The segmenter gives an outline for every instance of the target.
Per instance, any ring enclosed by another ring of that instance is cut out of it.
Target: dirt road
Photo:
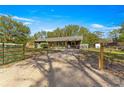
[[[3,87],[29,87],[27,86],[34,87],[48,87],[46,86],[55,87],[90,87],[111,86],[124,86],[124,79],[117,77],[106,71],[100,71],[96,68],[98,64],[94,65],[89,64],[97,62],[97,58],[95,55],[91,57],[91,54],[86,55],[85,53],[81,53],[77,50],[64,50],[66,51],[52,53],[48,51],[47,50],[45,54],[36,55],[31,58],[22,61],[14,64],[10,66],[0,67],[0,86]]]

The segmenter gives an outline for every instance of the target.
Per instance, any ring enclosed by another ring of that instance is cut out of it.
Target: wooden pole
[[[53,41],[51,44],[52,49],[54,47],[55,43]]]
[[[76,44],[76,40],[74,43],[74,47],[77,48]]]
[[[67,42],[65,40],[65,48],[67,48]]]
[[[46,45],[48,49],[50,46],[48,42],[47,43],[46,41],[47,45]]]
[[[100,47],[99,60],[99,69],[102,70],[104,69],[104,47],[103,43],[100,43]]]
[[[61,43],[61,47],[63,47],[63,40]]]
[[[25,45],[23,44],[22,48],[23,46],[23,59],[25,59]]]
[[[4,59],[5,55],[4,56],[5,49],[4,51],[5,45],[3,41],[3,47],[2,45],[3,49],[3,65],[4,63],[5,59],[4,61],[5,57]]]
[[[68,45],[66,40],[66,46],[68,49]]]
[[[59,46],[59,40],[58,42],[58,48]]]
[[[50,48],[52,48],[52,46],[53,42],[50,43]]]

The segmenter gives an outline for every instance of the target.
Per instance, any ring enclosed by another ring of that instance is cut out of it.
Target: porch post
[[[65,49],[67,46],[67,41],[65,41]]]
[[[76,44],[76,40],[74,43],[74,47],[77,48]]]

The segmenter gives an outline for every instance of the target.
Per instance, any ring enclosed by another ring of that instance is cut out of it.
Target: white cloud
[[[92,23],[91,28],[100,29],[98,28],[102,28],[106,27],[100,24],[93,24]]]
[[[30,18],[18,17],[18,16],[12,16],[12,18],[17,20],[21,20],[21,21],[28,21],[28,22],[33,22],[35,20],[29,19]],[[9,16],[8,14],[0,13],[0,16]],[[10,15],[11,16],[11,15]]]
[[[24,25],[29,25],[33,23],[30,22],[23,22]]]
[[[43,30],[52,32],[52,31],[56,29],[54,28],[44,28]]]
[[[113,30],[121,28],[120,26],[107,26],[99,24],[92,24],[88,27],[91,32],[98,31],[104,32],[104,37],[107,37],[109,32]]]
[[[112,30],[115,29],[120,29],[122,27],[120,26],[115,26],[111,27],[108,27],[106,28],[111,30],[112,28]]]
[[[26,21],[33,22],[34,20],[26,18],[15,16],[14,16],[11,18],[18,20]]]
[[[93,31],[113,31],[111,30],[122,28],[119,26],[106,26],[99,24],[91,24],[89,27],[90,30]]]

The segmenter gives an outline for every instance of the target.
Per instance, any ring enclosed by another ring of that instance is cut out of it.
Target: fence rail
[[[24,59],[24,53],[25,53],[23,44],[19,44],[7,43],[0,43],[0,64],[4,64],[17,61],[23,59]]]

